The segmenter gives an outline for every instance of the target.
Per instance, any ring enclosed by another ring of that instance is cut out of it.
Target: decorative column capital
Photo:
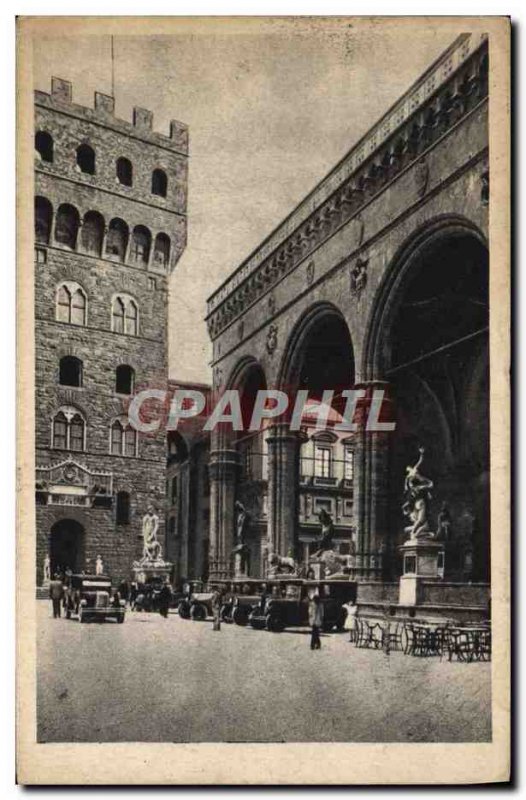
[[[210,455],[209,470],[210,481],[234,481],[237,475],[239,467],[239,458],[237,450],[228,449],[220,450],[211,451]]]
[[[298,446],[302,444],[307,440],[307,436],[303,430],[291,430],[288,422],[278,422],[271,425],[267,428],[268,433],[266,439],[268,444],[273,444],[278,441],[283,442],[293,442],[298,444]]]

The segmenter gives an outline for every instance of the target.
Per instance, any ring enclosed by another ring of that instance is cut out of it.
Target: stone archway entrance
[[[50,565],[51,575],[70,569],[73,573],[81,571],[85,566],[85,533],[84,528],[77,520],[64,519],[57,522],[52,526],[50,534]]]
[[[327,431],[323,440],[314,434],[315,422],[308,414],[303,418],[301,432],[290,431],[287,424],[281,423],[270,427],[268,440],[269,462],[269,539],[278,555],[293,556],[297,561],[307,563],[309,552],[317,549],[316,541],[321,535],[319,516],[322,510],[330,514],[341,538],[345,540],[346,553],[350,552],[352,520],[352,479],[345,459],[352,450],[352,444],[349,437]],[[307,392],[310,409],[328,401],[325,392],[334,392],[328,402],[337,416],[346,404],[341,392],[353,388],[355,376],[354,351],[348,326],[341,312],[330,303],[321,303],[312,307],[299,321],[292,333],[286,349],[280,377],[280,387],[293,397],[298,389]],[[328,426],[336,421],[331,411]]]
[[[486,247],[475,234],[467,230],[445,228],[439,235],[430,236],[400,267],[384,308],[374,355],[376,375],[390,383],[394,401],[397,426],[387,448],[372,447],[364,466],[372,476],[363,524],[365,528],[383,533],[394,578],[401,570],[398,547],[405,538],[403,529],[407,522],[400,510],[406,467],[416,462],[420,445],[426,448],[422,472],[434,482],[429,515],[430,527],[436,532],[444,502],[451,521],[446,548],[446,576],[451,580],[487,581],[489,577],[489,351],[488,257]]]

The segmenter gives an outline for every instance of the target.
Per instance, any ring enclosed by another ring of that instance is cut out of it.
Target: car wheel
[[[281,632],[284,630],[284,626],[282,620],[272,615],[268,614],[266,618],[265,626],[268,631],[273,632]]]
[[[245,626],[247,625],[249,617],[249,609],[237,606],[234,610],[232,616],[232,620],[236,625]]]
[[[191,613],[192,619],[202,621],[206,619],[207,614],[206,607],[201,604],[196,604],[193,608]]]
[[[261,630],[265,629],[265,624],[266,626],[265,620],[260,617],[256,617],[256,618],[251,617],[249,620],[251,627],[256,630]]]
[[[118,623],[121,624],[123,623],[125,618],[124,615],[120,615],[117,619]]]
[[[233,622],[232,615],[232,608],[230,604],[226,604],[221,607],[220,614],[220,620],[226,624],[230,624]]]
[[[79,622],[81,623],[85,623],[87,622],[87,618],[85,614],[81,613],[83,612],[81,610],[79,613]]]
[[[183,619],[190,619],[190,604],[186,601],[181,601],[178,606],[178,612],[179,616]]]

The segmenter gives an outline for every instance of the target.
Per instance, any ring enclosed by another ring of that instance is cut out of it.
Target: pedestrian
[[[216,588],[213,593],[211,601],[213,616],[213,631],[221,631],[221,622],[220,615],[222,603],[222,593]]]
[[[166,619],[167,618],[171,602],[172,596],[171,588],[169,584],[168,580],[166,580],[161,589],[158,596],[158,606],[160,615]]]
[[[315,594],[312,598],[309,604],[309,622],[311,626],[311,639],[310,646],[311,650],[317,649],[321,648],[320,630],[323,624],[324,612],[323,605],[318,594]]]
[[[355,642],[357,637],[357,614],[358,608],[354,600],[351,600],[344,604],[343,608],[346,612],[344,627],[345,630],[349,631],[349,642]]]
[[[54,618],[61,618],[61,601],[64,594],[64,589],[62,581],[58,573],[54,573],[54,579],[50,581],[49,588],[49,595],[52,601],[53,615]]]
[[[130,609],[133,610],[135,609],[135,603],[138,593],[138,584],[134,581],[131,585],[129,596]]]

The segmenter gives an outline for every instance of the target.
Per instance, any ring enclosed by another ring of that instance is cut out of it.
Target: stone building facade
[[[142,554],[141,520],[150,504],[161,518],[160,539],[164,540],[166,457],[165,432],[138,434],[128,423],[126,413],[131,394],[142,387],[167,387],[168,280],[185,247],[188,149],[188,133],[185,124],[172,121],[169,136],[154,132],[152,112],[135,107],[132,124],[114,117],[114,98],[95,92],[94,109],[73,104],[71,83],[53,77],[51,93],[35,92],[35,261],[37,586],[42,582],[44,561],[49,555],[51,569],[93,569],[98,555],[102,556],[105,570],[116,579],[130,576],[132,561]]]
[[[396,426],[395,433],[369,433],[360,425],[354,441],[353,507],[356,553],[352,575],[358,579],[395,578],[400,574],[399,548],[408,522],[401,509],[406,466],[416,464],[420,446],[425,447],[424,473],[434,481],[431,524],[435,526],[444,501],[451,519],[449,544],[446,549],[446,576],[484,581],[489,577],[488,296],[488,45],[486,35],[462,34],[449,47],[292,212],[208,299],[207,324],[213,344],[213,385],[217,398],[227,389],[239,388],[249,408],[258,388],[274,387],[291,393],[302,387],[319,400],[324,389],[362,388],[369,400],[374,389],[384,388]],[[268,439],[268,517],[261,546],[285,556],[290,550],[301,560],[298,536],[302,438],[283,421],[270,427]],[[236,503],[241,490],[239,436],[225,429],[214,432],[211,447],[210,569],[213,575],[230,574]]]

